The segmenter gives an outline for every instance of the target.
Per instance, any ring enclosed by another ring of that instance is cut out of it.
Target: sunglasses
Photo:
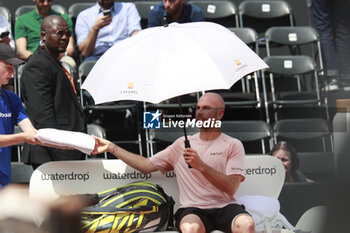
[[[62,39],[64,36],[65,34],[67,37],[71,37],[72,36],[72,32],[69,30],[65,30],[67,31],[62,31],[52,32],[44,31],[50,33],[55,34],[58,39]]]
[[[9,31],[4,31],[6,32],[2,32],[0,35],[0,38],[3,38],[9,36]]]
[[[54,1],[52,0],[39,0],[39,3],[44,3],[45,1],[50,2]]]

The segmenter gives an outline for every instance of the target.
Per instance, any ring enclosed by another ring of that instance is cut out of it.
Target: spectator
[[[30,12],[24,14],[18,17],[16,21],[15,28],[15,34],[16,46],[18,54],[21,59],[27,60],[40,45],[40,38],[41,34],[40,30],[40,26],[43,20],[43,18],[49,15],[61,15],[65,20],[69,26],[69,30],[73,32],[73,25],[72,21],[67,14],[61,14],[52,10],[51,7],[53,3],[53,0],[33,0],[36,4],[36,9]],[[73,37],[70,37],[68,46],[66,50],[60,52],[60,58],[66,55],[73,57],[74,55],[74,42]],[[65,58],[74,68],[75,64],[74,59]]]
[[[184,137],[180,138],[164,150],[159,152],[151,158],[147,158],[131,153],[112,143],[107,140],[96,137],[96,147],[93,154],[97,154],[107,151],[111,153],[132,167],[144,173],[150,173],[158,170],[164,173],[175,170],[180,192],[180,207],[175,215],[176,225],[181,232],[210,232],[215,229],[227,232],[254,232],[254,223],[252,217],[245,211],[244,207],[238,204],[234,196],[238,189],[240,183],[245,179],[244,174],[244,149],[242,144],[239,140],[232,138],[225,134],[221,133],[220,128],[212,127],[201,127],[200,133],[189,137],[192,148],[184,148]],[[215,120],[221,120],[224,114],[225,103],[220,95],[213,93],[206,93],[199,100],[197,104],[196,120],[205,121],[210,119]],[[188,168],[189,164],[193,168]]]
[[[43,205],[43,200],[40,202],[29,198],[29,191],[28,186],[20,185],[16,184],[12,184],[7,186],[0,190],[0,233],[20,233],[24,232],[29,233],[45,233],[33,222],[33,215],[36,215],[38,213],[45,213],[46,205]]]
[[[36,144],[39,142],[36,134],[36,130],[27,117],[20,98],[14,93],[2,88],[3,85],[6,85],[14,74],[14,66],[21,64],[25,61],[18,59],[15,53],[10,46],[4,43],[0,43],[0,97],[1,95],[0,102],[0,188],[10,183],[11,179],[11,149],[10,145],[25,142],[32,144]],[[23,132],[22,133],[14,134],[14,127],[17,123]]]
[[[297,170],[299,166],[299,158],[296,150],[293,145],[285,141],[280,141],[282,142],[277,143],[271,151],[270,154],[271,155],[279,159],[282,163],[285,168],[285,183],[302,182],[314,182],[310,179],[306,178],[304,174],[303,175],[301,171]]]
[[[163,2],[159,4],[152,9],[149,14],[148,21],[148,27],[163,26],[165,22],[164,21],[164,16],[168,22],[165,23],[170,23],[174,22],[183,23],[193,22],[204,21],[204,16],[200,8],[192,4],[186,3],[185,4],[185,0],[163,0]]]
[[[10,185],[0,191],[0,233],[78,233],[82,233],[80,220],[81,218],[81,211],[88,206],[95,204],[96,202],[92,195],[91,196],[83,195],[59,196],[56,200],[50,200],[50,198],[34,198],[29,196],[29,191],[28,187],[19,185]],[[38,226],[41,220],[43,221],[40,225],[40,229]]]
[[[134,4],[130,2],[114,2],[114,0],[98,0],[98,2],[93,6],[83,11],[78,15],[75,28],[76,32],[78,46],[81,53],[85,60],[97,60],[106,51],[115,44],[135,34],[141,29],[140,20],[141,19]]]
[[[63,17],[56,15],[51,15],[44,18],[41,27],[41,38],[43,45],[37,49],[24,67],[21,80],[21,94],[28,111],[29,116],[34,125],[37,129],[46,128],[53,128],[72,131],[85,132],[86,128],[83,110],[78,100],[79,89],[76,83],[65,69],[61,65],[59,61],[60,54],[65,51],[70,39],[71,33],[67,24]],[[25,145],[24,152],[24,162],[32,164],[34,170],[43,163],[55,160],[73,160],[84,159],[84,155],[81,152],[73,150],[63,150],[52,148],[48,148],[37,145],[33,146]]]
[[[8,21],[5,16],[4,16],[0,14],[0,43],[4,43],[10,46],[14,49],[15,49],[14,42],[12,37],[11,28]],[[13,79],[11,79],[8,84],[1,86],[4,88],[13,92],[14,92],[14,88]]]
[[[11,28],[6,17],[0,14],[0,43],[5,43],[9,45],[14,49],[15,48],[13,39],[12,37]]]
[[[329,82],[327,86],[327,90],[337,90],[342,84],[338,77],[350,77],[350,69],[349,65],[350,61],[350,17],[349,13],[350,9],[350,2],[342,0],[312,0],[312,13],[314,21],[314,25],[320,36],[320,39],[325,71],[325,75],[329,78]]]

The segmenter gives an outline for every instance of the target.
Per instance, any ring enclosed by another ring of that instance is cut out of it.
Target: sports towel
[[[95,146],[95,141],[93,137],[87,134],[79,132],[61,130],[50,128],[46,128],[42,129],[39,129],[37,133],[39,141],[48,144],[66,147],[75,149],[87,154],[91,154]]]

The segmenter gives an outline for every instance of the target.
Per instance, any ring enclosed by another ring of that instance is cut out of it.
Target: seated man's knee
[[[180,222],[180,229],[182,233],[205,233],[206,231],[204,225],[199,217],[195,215],[191,214],[190,214],[183,217]]]
[[[234,233],[238,233],[242,232],[247,233],[254,233],[255,231],[255,227],[253,218],[250,215],[246,214],[241,214],[237,216],[236,216],[233,222],[232,223],[232,232]]]
[[[201,231],[201,227],[196,223],[184,223],[183,225],[182,223],[180,228],[182,233],[200,233],[204,231]]]

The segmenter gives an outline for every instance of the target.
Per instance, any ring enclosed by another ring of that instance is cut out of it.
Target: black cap
[[[4,43],[0,43],[0,60],[2,60],[12,65],[19,65],[23,63],[24,63],[24,61],[18,58],[16,54],[12,48],[8,45]]]

